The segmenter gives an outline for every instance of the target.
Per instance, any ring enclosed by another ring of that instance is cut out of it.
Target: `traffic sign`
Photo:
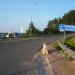
[[[69,25],[63,24],[59,24],[59,30],[62,31],[71,31],[75,32],[75,26],[73,25]]]
[[[64,24],[59,24],[59,30],[61,31],[65,31]]]

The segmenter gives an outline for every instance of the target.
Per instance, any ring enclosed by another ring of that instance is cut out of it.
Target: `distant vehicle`
[[[4,40],[8,38],[20,38],[22,35],[22,33],[14,33],[8,32],[10,33],[0,33],[0,40]]]
[[[8,32],[10,33],[7,33],[5,37],[8,38],[20,38],[23,34],[24,33],[15,32],[11,33],[13,32]]]
[[[4,37],[9,38],[16,38],[15,33],[12,33],[10,32]]]
[[[0,40],[5,40],[5,38],[6,34],[2,33],[0,33]]]
[[[22,33],[15,33],[15,35],[18,39],[19,38],[24,34]]]

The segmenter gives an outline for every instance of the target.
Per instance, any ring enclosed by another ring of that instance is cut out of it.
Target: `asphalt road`
[[[59,38],[62,36],[54,35],[49,37],[36,38],[36,39],[22,40],[18,41],[20,40],[16,41],[8,42],[0,42],[0,75],[11,75],[11,74],[19,72],[27,69],[29,67],[26,65],[32,65],[30,63],[33,59],[33,57],[37,51],[42,45],[44,42],[47,43],[48,43],[54,40],[55,39]]]

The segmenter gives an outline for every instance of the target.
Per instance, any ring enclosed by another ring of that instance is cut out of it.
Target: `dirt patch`
[[[52,68],[53,70],[55,75],[75,75],[75,60],[71,61],[70,61],[67,59],[61,54],[60,53],[59,51],[53,51],[53,52],[49,54],[49,59],[51,66],[52,64]]]

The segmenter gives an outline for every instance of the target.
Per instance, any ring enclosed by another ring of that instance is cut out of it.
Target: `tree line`
[[[28,29],[24,35],[25,36],[36,36],[45,35],[49,35],[53,34],[60,33],[59,30],[59,24],[70,24],[68,25],[72,24],[70,25],[75,25],[75,10],[70,10],[70,11],[64,14],[64,16],[58,18],[52,19],[54,20],[49,20],[46,28],[42,31],[41,31],[35,27],[33,22],[31,20],[31,22]]]

